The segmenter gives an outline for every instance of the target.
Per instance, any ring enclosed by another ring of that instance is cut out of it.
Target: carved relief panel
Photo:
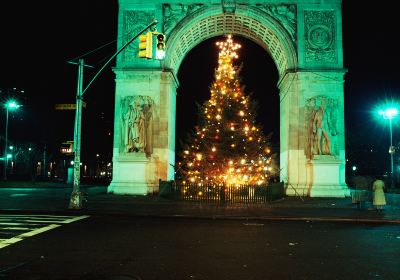
[[[278,21],[286,30],[295,44],[297,43],[297,9],[296,5],[292,4],[257,4],[256,6]]]
[[[191,4],[187,5],[183,4],[164,4],[163,7],[163,18],[164,22],[163,31],[165,34],[169,34],[174,27],[185,17],[193,13],[199,9],[205,6],[204,4]]]
[[[225,13],[235,13],[236,7],[236,0],[221,0],[222,11]]]
[[[316,11],[306,10],[304,16],[304,23],[305,31],[304,35],[305,49],[305,62],[328,62],[332,63],[336,62],[337,58],[336,46],[335,27],[336,24],[334,11]]]
[[[121,100],[120,120],[121,130],[121,144],[120,151],[127,153],[133,153],[137,152],[149,155],[152,153],[153,141],[153,116],[154,102],[150,96],[137,95],[135,96],[127,96]]]
[[[338,155],[337,138],[339,134],[337,127],[338,105],[338,100],[336,99],[325,96],[317,96],[307,99],[305,107],[305,114],[304,118],[305,130],[304,134],[305,136],[305,153],[308,159],[312,159],[314,155]]]
[[[124,29],[123,27],[124,33],[119,35],[124,37],[122,40],[124,45],[128,41],[147,26],[154,20],[155,16],[155,11],[146,11],[132,10],[128,10],[124,12]],[[129,60],[136,58],[138,54],[139,40],[137,39],[132,43],[128,45],[124,52],[124,58],[123,56],[124,61]],[[156,27],[152,26],[153,30]]]

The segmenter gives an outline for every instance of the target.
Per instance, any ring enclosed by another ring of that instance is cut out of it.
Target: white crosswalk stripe
[[[61,226],[62,225],[67,224],[84,219],[88,218],[88,215],[75,216],[57,215],[44,215],[36,214],[32,215],[14,214],[6,215],[8,214],[0,214],[0,249],[4,248],[10,245],[23,240],[28,237],[30,237]]]

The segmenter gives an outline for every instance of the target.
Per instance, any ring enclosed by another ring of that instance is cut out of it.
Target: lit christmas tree
[[[257,185],[265,184],[271,171],[271,162],[270,149],[260,127],[256,125],[255,115],[252,111],[253,107],[248,96],[245,96],[239,81],[239,68],[233,64],[234,59],[239,58],[236,52],[241,46],[234,42],[229,34],[225,42],[216,42],[219,48],[218,67],[215,72],[215,80],[210,88],[211,98],[200,109],[199,123],[194,132],[189,138],[181,156],[182,160],[179,164],[184,179],[186,183],[238,185],[240,184]]]

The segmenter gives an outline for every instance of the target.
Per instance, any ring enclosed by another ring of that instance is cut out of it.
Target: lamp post
[[[22,105],[18,105],[15,101],[10,100],[4,104],[4,106],[6,109],[6,126],[5,137],[4,156],[4,180],[7,180],[7,171],[8,159],[7,155],[8,141],[8,128],[9,110],[13,110],[16,109]]]
[[[383,116],[384,119],[388,119],[389,121],[390,140],[389,155],[390,153],[391,163],[391,188],[395,187],[394,186],[394,162],[393,157],[395,150],[393,146],[392,137],[392,119],[398,115],[398,109],[396,108],[391,107],[384,110],[380,110],[379,113],[379,115]]]
[[[82,57],[78,58],[78,62],[74,61],[68,61],[68,63],[78,65],[78,80],[76,100],[76,109],[74,131],[74,177],[73,190],[70,198],[69,209],[73,209],[77,210],[82,209],[83,205],[83,195],[80,189],[80,166],[81,144],[81,130],[82,108],[82,99],[85,93],[94,81],[110,62],[119,54],[141,34],[154,25],[156,25],[158,21],[155,18],[150,24],[133,37],[112,55],[109,59],[100,69],[94,76],[90,81],[84,89],[83,86],[83,71],[84,67],[91,67],[93,66],[86,65]]]

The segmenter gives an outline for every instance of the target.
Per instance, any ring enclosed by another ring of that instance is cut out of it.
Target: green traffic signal
[[[157,34],[156,39],[157,39],[156,52],[156,59],[157,59],[161,60],[165,58],[165,35],[160,33],[161,34]]]

